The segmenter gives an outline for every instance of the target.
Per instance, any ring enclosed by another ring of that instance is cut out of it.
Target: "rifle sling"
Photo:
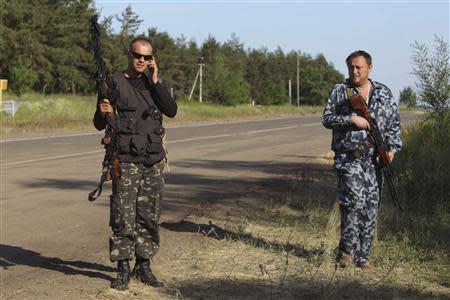
[[[100,181],[96,189],[89,193],[88,198],[89,201],[94,201],[101,195],[104,182],[107,181],[107,175],[109,171],[109,168],[105,169],[107,170],[104,170],[101,176]]]
[[[351,87],[347,87],[346,90],[348,100],[349,99],[351,99],[349,98],[353,95],[353,91]]]

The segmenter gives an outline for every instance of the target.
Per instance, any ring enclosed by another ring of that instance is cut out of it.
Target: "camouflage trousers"
[[[350,255],[358,266],[368,260],[372,243],[378,211],[378,207],[382,186],[382,178],[381,169],[377,167],[376,161],[372,156],[368,156],[357,158],[350,154],[338,154],[335,158],[335,167],[338,177],[338,197],[340,210],[341,234],[339,246],[339,250]]]
[[[159,232],[160,203],[163,195],[164,177],[163,179],[164,160],[150,167],[146,167],[141,163],[120,163],[119,167],[121,173],[121,177],[113,180],[113,193],[110,199],[110,223],[113,233],[110,239],[110,258],[112,262],[121,260],[138,258],[143,259],[149,259],[157,252],[160,243]]]

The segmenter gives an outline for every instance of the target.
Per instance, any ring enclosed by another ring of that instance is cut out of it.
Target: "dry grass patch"
[[[134,284],[124,299],[422,299],[450,299],[448,253],[414,248],[408,239],[399,240],[377,234],[373,245],[372,260],[379,268],[374,272],[365,272],[353,266],[344,269],[336,268],[334,261],[337,251],[339,236],[339,210],[336,201],[336,175],[331,171],[332,153],[317,158],[317,164],[294,172],[285,178],[290,190],[274,194],[270,184],[254,192],[262,195],[258,202],[235,198],[232,206],[228,203],[205,203],[199,210],[180,222],[162,224],[163,229],[172,235],[183,249],[158,261],[155,270],[167,285],[160,290]],[[104,299],[123,299],[110,297],[111,290],[98,295]]]

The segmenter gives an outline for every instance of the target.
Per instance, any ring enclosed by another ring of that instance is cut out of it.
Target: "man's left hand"
[[[154,58],[149,62],[148,66],[150,70],[151,79],[152,83],[156,83],[158,80],[158,69],[155,58]]]
[[[392,162],[394,158],[394,152],[393,152],[387,151],[389,152],[386,152],[389,163],[393,163]]]

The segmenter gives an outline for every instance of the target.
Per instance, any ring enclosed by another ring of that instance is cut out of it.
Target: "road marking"
[[[276,131],[286,130],[311,125],[309,126],[313,126],[321,123],[311,123],[313,124],[308,124],[297,126],[299,125],[285,127],[275,128],[260,130],[254,130],[246,132],[239,133],[233,134],[227,134],[208,136],[192,138],[169,141],[168,144],[172,144],[179,143],[195,141],[228,137],[247,135]],[[21,161],[10,163],[2,163],[2,167],[8,167],[21,165],[38,162],[69,158],[91,154],[95,154],[97,153],[104,152],[103,148],[102,150],[98,150],[85,152],[81,152],[63,155],[52,156],[36,159]]]
[[[302,127],[312,127],[313,126],[322,125],[322,123],[318,122],[317,123],[305,124],[299,126]]]
[[[23,138],[14,139],[6,140],[0,140],[0,143],[5,143],[18,142],[35,140],[48,139],[64,138],[71,137],[82,136],[99,135],[103,133],[101,132],[96,132],[94,133],[81,133],[77,134],[59,135],[47,136],[43,137]]]
[[[51,160],[67,158],[75,157],[84,155],[88,154],[92,154],[102,152],[104,152],[104,150],[96,150],[94,151],[82,152],[64,155],[60,155],[56,156],[46,157],[38,159],[21,161],[12,163],[1,164],[4,166],[12,166],[21,165],[25,164],[38,162]]]
[[[201,140],[218,138],[225,137],[231,137],[235,136],[248,135],[266,132],[276,131],[290,129],[296,128],[299,126],[288,126],[290,127],[285,127],[277,128],[262,130],[255,130],[241,133],[233,134],[226,134],[211,136],[200,137],[194,138],[184,139],[169,141],[168,144],[175,143],[185,142],[196,141]]]
[[[175,140],[166,142],[169,144],[184,142],[186,142],[202,140],[210,139],[224,137],[229,137],[234,136],[231,134],[225,134],[221,135],[209,136],[193,138],[183,139]]]
[[[254,123],[268,121],[284,120],[299,119],[299,123],[301,122],[300,119],[303,117],[309,117],[307,116],[301,116],[299,117],[295,116],[293,117],[283,117],[263,119],[250,120],[238,121],[233,121],[216,123],[208,122],[200,124],[193,124],[181,125],[167,126],[168,129],[173,128],[182,128],[201,127],[217,125],[224,125],[233,124],[233,125],[237,124]],[[100,135],[104,132],[93,132],[89,133],[84,133],[61,135],[54,135],[41,137],[23,138],[4,140],[0,140],[0,143],[8,143],[35,140],[49,139],[62,138],[82,136]]]
[[[237,134],[235,135],[241,135],[245,134],[248,135],[256,133],[262,133],[276,131],[291,129],[299,127],[296,124],[295,126],[291,126],[278,128],[267,129],[261,130],[257,130],[249,131],[245,133]]]

